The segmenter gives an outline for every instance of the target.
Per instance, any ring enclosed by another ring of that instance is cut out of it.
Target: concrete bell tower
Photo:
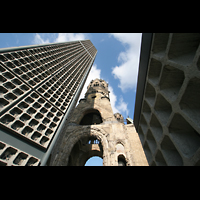
[[[50,165],[83,166],[90,157],[97,156],[102,157],[104,166],[125,166],[144,165],[148,165],[140,140],[133,124],[129,124],[125,125],[122,115],[119,113],[113,114],[112,108],[110,102],[108,87],[108,83],[101,79],[96,79],[91,81],[87,88],[87,91],[84,98],[80,100],[71,117],[69,122],[64,131],[62,140],[58,144],[57,149],[52,157]]]

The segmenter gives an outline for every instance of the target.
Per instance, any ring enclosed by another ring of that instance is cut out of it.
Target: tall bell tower
[[[50,165],[84,166],[88,159],[94,156],[102,157],[104,166],[125,166],[148,165],[140,140],[133,124],[124,124],[123,116],[119,113],[113,114],[112,108],[110,102],[108,87],[108,83],[101,79],[96,79],[91,81],[87,88],[87,91],[84,98],[80,100],[71,117],[69,122],[64,131],[62,140],[58,143],[57,148],[51,158]]]

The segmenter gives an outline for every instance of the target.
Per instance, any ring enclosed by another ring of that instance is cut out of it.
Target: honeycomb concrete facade
[[[90,82],[85,95],[85,98],[80,100],[71,117],[69,123],[63,130],[63,137],[55,148],[51,156],[51,160],[49,161],[49,165],[64,166],[84,166],[88,159],[93,156],[98,156],[103,158],[103,166],[110,166],[146,166],[148,165],[140,140],[133,124],[124,124],[122,115],[119,112],[114,115],[111,107],[109,96],[108,85],[103,79],[95,79]]]
[[[22,47],[0,49],[0,139],[0,165],[37,165],[47,159],[57,140],[61,137],[60,132],[63,124],[66,124],[66,121],[75,106],[85,81],[94,61],[97,51],[93,44],[88,40],[79,41],[41,45],[37,45]]]
[[[200,47],[200,33],[156,33],[152,35],[152,39],[149,60],[147,54],[148,66],[143,96],[141,109],[139,111],[139,103],[136,98],[134,121],[145,153],[149,164],[153,166],[168,165],[170,166],[175,165],[181,166],[185,165],[200,165],[200,125],[199,121],[200,117]],[[140,74],[137,81],[139,86],[141,83],[142,78]],[[140,63],[144,62],[145,57],[143,55],[140,59]],[[142,75],[142,68],[144,65],[139,67]],[[137,90],[137,96],[139,96],[139,92]],[[143,50],[144,52],[145,48],[143,44]],[[142,88],[139,88],[141,93]]]

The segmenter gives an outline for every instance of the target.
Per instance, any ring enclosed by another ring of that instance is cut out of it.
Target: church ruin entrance
[[[84,166],[103,166],[103,159],[101,157],[97,156],[92,156],[94,157],[89,158],[86,162]]]
[[[103,148],[100,140],[95,136],[84,136],[74,145],[72,149],[69,157],[68,166],[84,166],[88,159],[94,156],[98,156],[103,159]]]
[[[91,125],[98,124],[102,123],[102,119],[101,115],[99,111],[95,109],[91,109],[87,111],[86,112],[83,117],[81,121],[80,120],[80,125]]]

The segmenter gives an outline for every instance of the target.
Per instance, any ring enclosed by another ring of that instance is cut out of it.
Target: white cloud
[[[39,44],[50,43],[50,39],[51,41],[51,43],[60,42],[74,41],[79,40],[85,40],[88,34],[78,33],[58,33],[58,36],[57,34],[53,33],[46,33],[40,34],[36,33],[32,42],[34,44]],[[44,35],[47,39],[46,40],[42,38],[44,37]],[[57,35],[57,37],[55,36]],[[43,34],[43,37],[42,36]]]
[[[110,95],[110,101],[112,109],[114,114],[118,112],[119,113],[123,115],[125,119],[128,115],[129,111],[127,107],[128,107],[128,104],[124,102],[123,98],[121,95],[118,102],[117,96],[116,96],[112,87],[112,86],[109,85],[108,88],[110,92],[109,97]]]
[[[43,34],[43,38],[40,34],[36,33],[33,42],[33,44],[39,44],[50,43],[50,39],[52,43],[53,42],[65,42],[70,41],[83,40],[87,39],[87,34],[79,33],[58,33],[58,34],[57,38],[55,33],[49,34]],[[118,61],[126,65],[124,66],[122,65],[118,67],[118,66],[115,67],[112,72],[116,78],[120,78],[120,80],[122,84],[121,88],[125,88],[123,87],[127,85],[124,83],[124,74],[125,76],[124,68],[125,66],[127,73],[125,77],[126,78],[130,73],[128,67],[132,70],[132,62],[133,62],[131,57],[132,55],[132,51],[130,51],[130,47],[126,52],[121,52],[118,58]],[[124,102],[124,101],[121,95],[118,101],[117,97],[111,85],[109,85],[110,97],[110,101],[113,112],[114,113],[118,112],[122,114],[125,117],[127,117],[128,113],[129,112],[127,108],[128,104]],[[96,79],[96,78],[103,79],[101,76],[101,69],[98,69],[96,64],[94,64],[89,74],[82,91],[79,100],[84,97],[85,94],[87,90],[87,86],[89,85],[90,81]],[[130,46],[130,41],[132,41],[130,35],[127,36],[129,37],[124,37],[124,35],[112,34],[113,36],[124,44],[128,43]],[[47,39],[43,39],[44,35]],[[103,38],[101,42],[105,41],[104,40]],[[121,79],[120,75],[122,75]],[[134,46],[133,44],[131,47]]]
[[[37,32],[33,40],[33,44],[39,44],[50,43],[49,39],[44,40],[43,38],[42,40],[42,38]]]
[[[128,104],[124,102],[123,98],[124,97],[120,96],[119,101],[117,105],[117,108],[123,116],[127,117],[129,112],[128,107],[127,109],[128,105]]]
[[[108,88],[109,92],[110,91],[109,95],[110,99],[110,101],[113,112],[114,113],[120,112],[116,107],[115,105],[117,101],[117,97],[114,93],[112,86],[111,87],[109,83]]]
[[[85,34],[81,33],[59,33],[57,38],[56,38],[54,42],[63,42],[72,41],[81,40],[85,40],[86,38]]]
[[[129,104],[125,103],[121,95],[118,102],[118,100],[117,97],[114,92],[113,88],[108,81],[109,86],[108,87],[109,92],[110,90],[109,98],[110,96],[110,101],[113,112],[113,113],[117,113],[117,112],[121,113],[124,117],[127,117],[128,113],[129,112],[127,107],[128,105]],[[97,68],[97,66],[98,65],[94,64],[89,74],[82,91],[80,96],[79,99],[79,100],[83,98],[87,90],[87,87],[91,81],[92,80],[97,79],[95,78],[104,79],[101,76],[101,70]]]
[[[136,88],[138,71],[139,62],[141,39],[142,34],[138,33],[111,33],[110,35],[112,36],[119,41],[125,46],[126,50],[125,52],[120,52],[119,56],[118,57],[119,66],[115,66],[112,70],[112,74],[113,74],[115,79],[119,79],[121,83],[117,86],[120,87],[123,92],[125,92],[129,89],[133,89],[135,86]]]

